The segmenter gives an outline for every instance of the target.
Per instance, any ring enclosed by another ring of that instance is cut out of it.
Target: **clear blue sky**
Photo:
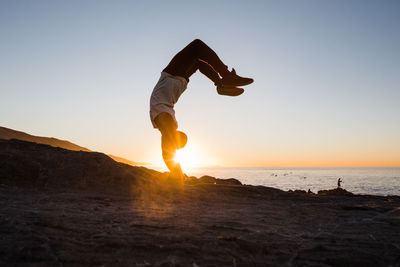
[[[203,164],[235,166],[389,165],[400,165],[400,1],[144,1],[39,1],[0,1],[0,125],[38,135],[67,139],[88,148],[122,156],[137,161],[161,163],[160,135],[151,125],[148,113],[150,94],[162,70],[174,54],[195,38],[200,38],[215,50],[227,65],[235,68],[240,75],[253,77],[255,81],[240,97],[232,98],[217,95],[212,83],[199,73],[192,76],[188,89],[182,96],[176,107],[179,128],[189,135],[189,145],[201,155]]]

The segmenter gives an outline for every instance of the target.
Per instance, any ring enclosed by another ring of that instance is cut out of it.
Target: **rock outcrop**
[[[0,126],[0,139],[8,140],[15,139],[23,141],[34,142],[34,143],[43,144],[49,145],[53,147],[57,147],[66,149],[74,151],[79,151],[94,152],[86,148],[73,143],[66,140],[61,140],[56,138],[50,137],[35,136],[27,133]],[[116,161],[134,166],[139,165],[146,165],[145,163],[135,162],[129,160],[124,158],[112,155],[107,155]]]
[[[184,188],[168,187],[168,174],[115,162],[106,155],[99,153],[67,150],[39,144],[14,140],[0,140],[0,266],[400,266],[400,196],[385,197],[362,195],[350,195],[341,190],[336,189],[316,194],[304,191],[285,192],[274,188],[242,185],[236,180],[223,180],[207,176],[201,178],[189,177]]]
[[[162,188],[168,177],[168,173],[162,173],[143,167],[132,166],[115,161],[105,154],[96,152],[74,151],[61,148],[55,148],[51,146],[18,140],[4,140],[0,139],[0,183],[8,185],[31,187],[42,189],[51,188],[56,188],[66,190],[81,189],[79,190],[106,191],[113,191],[119,193],[131,193],[137,189],[143,189],[144,186],[156,186]],[[207,183],[214,184],[233,184],[240,185],[241,183],[235,179],[220,179],[209,176],[204,176],[199,179],[195,177],[188,177],[187,184],[194,184]]]

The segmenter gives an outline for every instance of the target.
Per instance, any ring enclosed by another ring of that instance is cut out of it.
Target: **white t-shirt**
[[[174,76],[165,72],[161,72],[161,76],[153,90],[150,100],[150,117],[154,128],[158,128],[157,127],[154,120],[160,113],[164,112],[169,113],[177,124],[175,116],[174,106],[177,102],[182,93],[186,90],[188,81],[184,78],[179,76]]]

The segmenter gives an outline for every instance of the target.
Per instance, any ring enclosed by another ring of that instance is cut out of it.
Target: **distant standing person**
[[[339,188],[341,188],[341,185],[342,181],[340,177],[337,182],[338,189]]]
[[[165,163],[173,177],[183,182],[183,174],[180,164],[174,161],[176,150],[185,147],[187,140],[187,135],[180,131],[177,131],[178,125],[175,115],[174,106],[177,102],[180,96],[185,90],[189,81],[189,77],[198,70],[214,82],[217,91],[219,95],[237,96],[243,93],[244,89],[236,87],[247,85],[252,83],[254,79],[241,77],[236,74],[235,70],[229,71],[227,66],[223,63],[214,51],[201,40],[195,39],[173,57],[169,64],[161,71],[161,76],[152,92],[150,100],[150,117],[154,128],[158,128],[161,133],[161,140],[162,156]]]

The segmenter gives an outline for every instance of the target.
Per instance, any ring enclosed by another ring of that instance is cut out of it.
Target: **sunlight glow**
[[[204,163],[198,151],[193,149],[187,146],[184,148],[176,151],[175,161],[181,164],[181,166],[184,171],[189,169],[198,167]]]

